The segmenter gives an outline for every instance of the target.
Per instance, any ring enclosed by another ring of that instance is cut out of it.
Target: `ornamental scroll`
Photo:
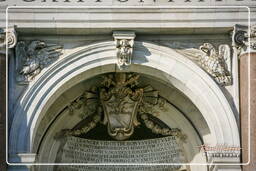
[[[117,140],[126,140],[133,134],[134,128],[141,124],[138,120],[140,117],[141,122],[145,124],[147,128],[151,129],[153,133],[165,136],[175,136],[184,141],[185,141],[186,137],[179,129],[172,129],[159,125],[151,118],[147,115],[155,115],[153,108],[153,106],[158,105],[159,109],[164,108],[165,100],[158,97],[158,91],[154,90],[151,86],[142,87],[138,87],[139,79],[139,75],[132,73],[117,73],[113,74],[104,75],[100,86],[91,88],[91,90],[87,91],[71,103],[68,107],[71,115],[74,110],[83,108],[83,115],[80,115],[82,119],[86,120],[85,124],[81,127],[68,130],[64,130],[56,136],[78,136],[82,134],[85,134],[92,129],[99,123],[101,123],[107,126],[108,134],[113,138]]]

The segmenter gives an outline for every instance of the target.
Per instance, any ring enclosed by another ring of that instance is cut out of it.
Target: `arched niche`
[[[240,146],[238,129],[232,108],[218,86],[209,75],[194,63],[182,55],[171,49],[150,43],[140,42],[136,42],[135,45],[132,65],[125,71],[139,73],[155,79],[166,85],[170,85],[183,94],[179,98],[185,100],[188,106],[192,105],[194,110],[191,111],[195,117],[202,118],[200,121],[190,116],[188,111],[179,107],[180,111],[185,117],[192,122],[199,122],[193,124],[198,136],[195,140],[201,138],[204,143],[208,143],[212,145],[223,144],[234,146]],[[77,48],[40,73],[35,80],[31,82],[17,104],[10,133],[9,154],[22,153],[35,153],[45,131],[39,127],[42,120],[46,123],[51,123],[53,118],[48,117],[48,120],[44,120],[50,108],[63,93],[83,81],[101,74],[109,72],[120,72],[116,67],[115,47],[113,42],[103,42]],[[168,94],[163,92],[163,97]],[[173,106],[175,106],[175,100],[173,100]],[[13,162],[12,157],[9,162]],[[165,98],[171,98],[171,94],[170,96]]]

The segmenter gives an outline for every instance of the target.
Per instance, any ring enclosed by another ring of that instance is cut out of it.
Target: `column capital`
[[[0,53],[4,53],[5,55],[5,49],[7,44],[8,49],[14,48],[17,42],[17,34],[15,30],[15,27],[12,27],[8,28],[0,28]]]
[[[240,55],[246,53],[252,52],[256,52],[256,25],[250,26],[251,27],[240,25],[235,25],[234,28],[232,36],[232,45],[236,47],[239,49]]]

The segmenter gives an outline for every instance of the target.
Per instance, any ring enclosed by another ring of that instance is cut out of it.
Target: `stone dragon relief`
[[[192,48],[183,50],[179,50],[177,51],[181,53],[195,61],[210,75],[211,75],[220,86],[228,86],[232,84],[231,67],[231,50],[229,46],[230,45],[224,44],[219,45],[218,50],[210,43],[203,43],[199,48],[199,49]]]
[[[96,126],[99,123],[107,125],[108,133],[111,137],[117,140],[127,140],[133,133],[135,127],[141,124],[138,120],[138,117],[145,124],[147,128],[151,129],[153,133],[168,136],[176,136],[185,142],[186,136],[178,129],[171,129],[167,127],[163,127],[155,122],[147,116],[153,116],[157,115],[152,107],[157,106],[162,110],[164,110],[165,100],[159,97],[158,91],[154,90],[150,85],[143,88],[139,87],[138,86],[139,75],[128,73],[116,73],[114,74],[109,74],[104,76],[100,86],[96,87],[93,87],[75,100],[68,106],[71,116],[75,110],[83,108],[83,114],[80,115],[81,119],[86,120],[82,126],[67,130],[63,130],[56,135],[56,137],[69,136],[78,136],[86,133]]]
[[[36,40],[34,41],[29,42],[31,43],[27,43],[23,41],[19,41],[16,46],[15,50],[16,56],[16,61],[17,81],[18,83],[22,83],[26,84],[30,81],[34,79],[36,75],[38,75],[42,70],[44,68],[48,66],[52,63],[57,60],[60,55],[62,55],[62,46],[54,44],[48,44],[43,41]]]

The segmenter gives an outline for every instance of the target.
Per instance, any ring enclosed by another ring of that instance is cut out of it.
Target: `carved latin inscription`
[[[91,140],[74,137],[68,137],[65,139],[65,144],[59,152],[59,158],[58,160],[62,163],[181,163],[185,162],[183,154],[182,149],[175,137],[168,137],[152,139],[148,140],[128,141],[103,141]],[[71,169],[75,171],[80,171],[85,168],[74,166],[61,166],[62,169],[65,170]],[[181,167],[178,165],[166,167],[173,170],[178,169]],[[147,170],[146,166],[142,166],[135,169],[142,170]],[[119,167],[125,167],[123,166],[112,166],[113,171]],[[94,166],[95,170],[99,170],[100,166],[96,167]],[[149,166],[148,170],[150,170]]]

